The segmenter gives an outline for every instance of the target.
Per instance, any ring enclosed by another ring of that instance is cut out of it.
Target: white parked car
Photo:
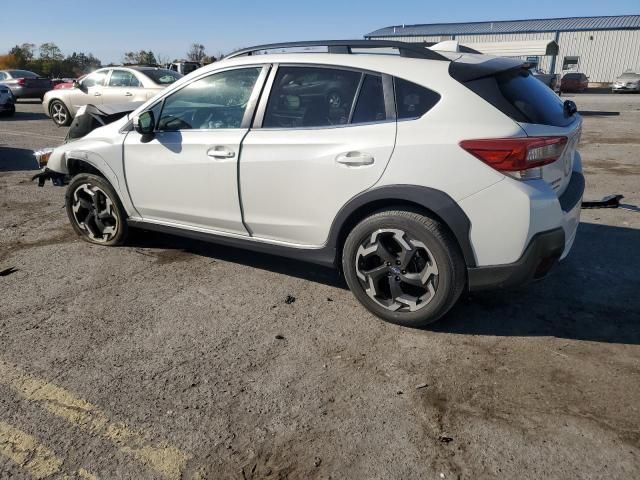
[[[617,78],[612,87],[613,93],[630,92],[640,93],[640,74],[632,71],[625,72]]]
[[[142,227],[340,267],[353,294],[368,310],[388,321],[417,327],[437,320],[455,304],[462,291],[506,287],[544,276],[572,247],[578,226],[584,183],[578,145],[582,121],[572,101],[563,102],[516,60],[468,53],[436,52],[414,44],[380,41],[334,41],[273,45],[244,50],[183,78],[127,116],[40,156],[49,164],[43,176],[69,180],[66,201],[68,216],[76,232],[89,242],[114,246],[125,242],[128,227]],[[328,52],[254,54],[264,50],[328,45]],[[398,49],[399,54],[368,53],[370,48]]]
[[[43,110],[58,126],[68,126],[75,116],[80,107],[90,104],[95,106],[145,101],[153,97],[169,85],[184,76],[180,73],[166,69],[154,67],[111,67],[99,69],[74,83],[72,88],[50,90],[43,96]]]

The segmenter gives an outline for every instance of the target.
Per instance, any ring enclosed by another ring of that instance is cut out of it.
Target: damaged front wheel
[[[126,238],[127,230],[126,215],[117,195],[109,183],[104,179],[98,176],[90,174],[79,174],[73,178],[68,187],[66,195],[66,210],[71,223],[75,231],[85,240],[91,243],[112,246],[122,244]]]

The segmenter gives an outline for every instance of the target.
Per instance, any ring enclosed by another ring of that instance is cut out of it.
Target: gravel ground
[[[15,118],[0,121],[0,478],[229,478],[504,479],[640,478],[640,212],[629,209],[585,211],[573,252],[547,279],[523,289],[465,297],[445,319],[429,330],[413,330],[384,323],[363,310],[334,271],[293,261],[154,234],[136,233],[128,246],[119,248],[92,246],[75,237],[63,209],[63,188],[39,188],[28,180],[33,171],[32,149],[58,144],[66,134],[43,115],[40,104],[20,102]],[[585,114],[582,147],[589,200],[620,192],[628,205],[640,205],[640,96],[583,94],[572,97]]]

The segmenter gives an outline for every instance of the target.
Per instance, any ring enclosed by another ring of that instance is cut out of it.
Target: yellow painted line
[[[10,425],[0,421],[0,454],[12,460],[15,464],[24,469],[35,479],[42,479],[59,472],[63,461],[57,457],[54,452],[43,446],[39,445],[35,438],[15,428]]]
[[[106,414],[95,405],[75,396],[69,391],[13,367],[4,361],[0,361],[0,382],[14,389],[27,400],[40,403],[48,411],[93,434],[100,435],[106,438],[122,451],[133,456],[139,461],[169,479],[179,479],[186,463],[190,457],[175,447],[165,444],[151,446],[141,433],[130,428],[124,424],[111,422]]]

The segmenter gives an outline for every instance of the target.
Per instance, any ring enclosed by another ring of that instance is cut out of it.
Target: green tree
[[[25,68],[29,62],[33,61],[34,55],[35,44],[31,43],[23,43],[23,44],[14,46],[9,52],[9,55],[11,55],[15,58],[16,66],[15,68]]]
[[[55,61],[60,61],[64,59],[62,52],[58,46],[55,43],[49,42],[40,45],[39,49],[39,53],[40,59],[44,60]]]
[[[141,50],[137,52],[133,51],[127,52],[124,55],[123,63],[131,65],[156,65],[157,61],[154,54],[151,50],[149,51]]]

